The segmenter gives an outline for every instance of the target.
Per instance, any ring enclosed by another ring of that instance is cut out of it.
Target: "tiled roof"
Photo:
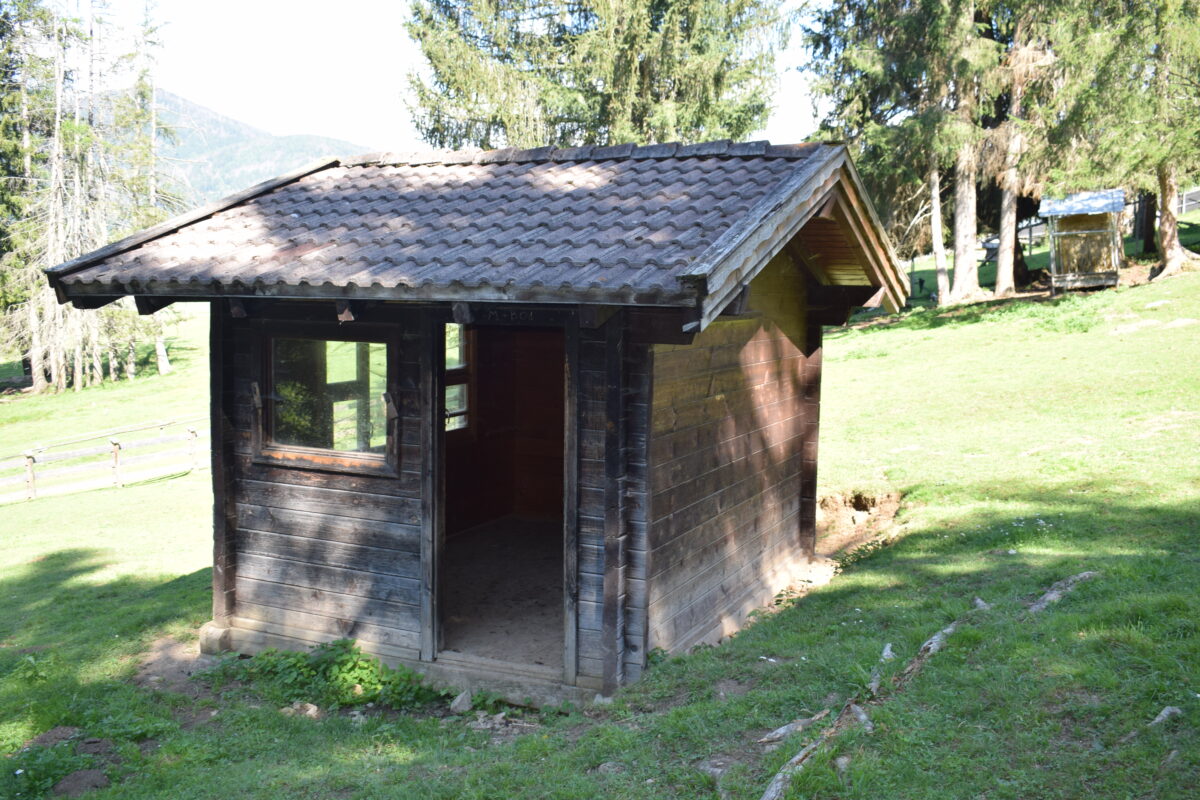
[[[742,280],[749,261],[762,261],[764,248],[783,246],[757,233],[769,217],[776,231],[781,208],[816,202],[846,163],[845,148],[834,145],[775,145],[721,141],[685,146],[677,144],[367,156],[326,162],[256,187],[47,271],[63,299],[133,294],[191,297],[242,296],[361,297],[382,299],[497,300],[695,305],[720,282]]]

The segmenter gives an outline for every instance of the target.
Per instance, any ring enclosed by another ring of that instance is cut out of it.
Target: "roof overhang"
[[[788,248],[822,285],[873,287],[861,305],[882,304],[894,313],[904,306],[910,291],[907,275],[903,272],[844,145],[822,145],[821,150],[751,212],[745,223],[729,231],[696,262],[693,274],[682,279],[699,293],[697,330],[704,329],[777,254]],[[845,293],[845,298],[858,297],[863,292]]]

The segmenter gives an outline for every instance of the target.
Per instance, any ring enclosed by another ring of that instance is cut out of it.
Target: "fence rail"
[[[206,468],[209,464],[210,441],[205,417],[179,421],[170,420],[122,428],[46,445],[35,445],[22,453],[0,459],[0,504],[109,487],[118,487]],[[99,440],[106,443],[78,447]]]

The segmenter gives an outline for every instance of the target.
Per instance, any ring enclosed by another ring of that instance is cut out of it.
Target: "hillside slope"
[[[106,768],[114,786],[89,796],[124,800],[222,797],[489,798],[760,798],[777,769],[824,729],[849,699],[859,700],[875,727],[853,726],[826,743],[793,781],[787,797],[815,799],[1194,798],[1200,771],[1200,273],[1161,283],[1062,298],[915,312],[871,325],[827,331],[822,399],[821,481],[826,493],[903,491],[903,507],[889,538],[849,557],[834,582],[793,599],[720,646],[655,663],[643,681],[596,710],[448,715],[444,705],[421,713],[329,713],[319,721],[287,715],[241,686],[194,699],[132,682],[138,660],[163,633],[186,638],[210,613],[211,498],[204,475],[4,507],[6,557],[0,567],[0,751],[15,753],[0,778],[0,796],[39,796],[68,771],[96,764],[66,745],[17,751],[29,738],[64,724],[115,744],[124,761]],[[179,396],[205,372],[200,339],[177,373],[122,387],[122,404]],[[90,391],[45,399],[34,416],[0,403],[0,422],[34,431],[47,417],[73,421],[107,394]],[[958,627],[910,681],[896,681],[925,641],[953,621]],[[831,714],[773,748],[757,742],[769,730],[827,708]],[[1052,584],[1085,571],[1099,573],[1038,614],[1029,607]],[[1169,706],[1181,712],[1151,724]],[[877,668],[880,691],[868,692]],[[880,661],[885,644],[897,658]]]
[[[161,89],[157,94],[163,123],[174,131],[176,142],[164,145],[163,154],[192,193],[190,205],[220,198],[323,157],[359,154],[370,149],[346,141],[311,135],[277,136],[225,116]]]

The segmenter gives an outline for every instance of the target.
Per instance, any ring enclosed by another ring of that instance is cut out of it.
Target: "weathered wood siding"
[[[686,346],[655,345],[652,360],[653,381],[648,456],[650,501],[646,576],[648,625],[646,646],[676,653],[702,641],[714,641],[738,628],[750,610],[770,600],[811,552],[814,517],[820,328],[806,324],[804,279],[786,258],[778,257],[751,284],[748,312],[738,317],[718,319]]]
[[[609,690],[638,678],[645,664],[645,609],[647,429],[649,417],[650,347],[630,343],[625,314],[616,314],[598,329],[581,329],[579,336],[578,466],[578,684]]]
[[[217,541],[227,563],[223,573],[225,618],[234,629],[262,632],[267,643],[273,636],[313,643],[343,637],[356,638],[374,652],[398,658],[417,659],[420,643],[422,484],[421,423],[419,408],[421,330],[415,315],[400,317],[399,347],[393,347],[392,394],[400,413],[397,434],[399,476],[388,477],[298,468],[257,462],[253,448],[259,413],[253,405],[252,383],[265,387],[262,321],[221,316],[215,324],[224,345],[222,405],[230,439],[224,501],[228,530]]]

